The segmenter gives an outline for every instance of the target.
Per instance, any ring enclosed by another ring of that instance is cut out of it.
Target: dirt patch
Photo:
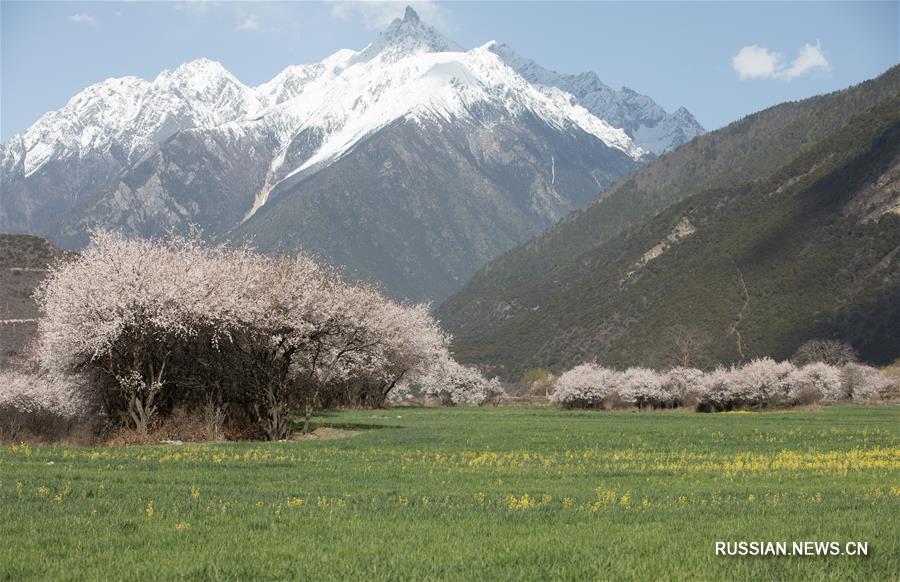
[[[327,427],[319,427],[310,433],[305,435],[301,433],[296,433],[291,436],[290,440],[294,441],[315,440],[332,440],[352,437],[358,435],[361,431]]]

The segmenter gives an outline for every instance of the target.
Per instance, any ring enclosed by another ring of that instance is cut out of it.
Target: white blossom
[[[798,368],[788,361],[778,362],[770,358],[760,358],[741,366],[704,371],[690,368],[675,368],[662,372],[641,368],[633,368],[620,372],[591,363],[581,364],[565,372],[559,377],[549,398],[550,402],[572,408],[601,406],[605,399],[615,396],[626,403],[641,407],[666,407],[696,405],[699,410],[718,411],[749,407],[753,408],[805,404],[821,401],[825,402],[886,400],[900,395],[900,384],[874,368],[856,364],[840,367],[823,363],[814,363]]]
[[[618,397],[621,390],[621,374],[593,363],[584,363],[564,373],[556,380],[553,391],[549,396],[549,400],[554,403],[569,407],[591,407],[598,406],[606,399],[612,397]]]
[[[82,396],[78,377],[63,377],[55,375],[5,370],[0,372],[0,411],[22,414],[47,414],[64,418],[76,418],[86,413],[89,409],[89,404]]]
[[[683,404],[698,400],[702,389],[703,371],[695,368],[676,367],[667,371],[662,378],[663,389],[667,394],[667,399],[674,404]]]
[[[795,400],[804,392],[816,394],[821,400],[828,402],[834,402],[846,399],[847,395],[841,377],[840,369],[825,363],[812,363],[795,370],[788,378],[789,386],[789,397]]]
[[[447,355],[430,365],[429,369],[417,379],[423,394],[437,398],[447,405],[470,404],[483,404],[502,393],[499,378],[487,379],[475,368],[463,366]]]
[[[390,300],[370,286],[346,283],[335,270],[323,267],[301,253],[291,258],[268,258],[245,247],[207,246],[196,237],[176,237],[167,241],[126,239],[110,232],[95,232],[90,245],[76,260],[57,265],[35,294],[44,312],[39,324],[38,358],[43,368],[59,375],[88,371],[100,388],[100,402],[125,409],[135,418],[135,409],[157,412],[200,391],[226,390],[263,421],[272,439],[288,430],[287,413],[292,403],[304,404],[308,415],[326,390],[365,386],[370,402],[381,404],[400,381],[429,378],[435,392],[447,389],[453,402],[483,400],[496,386],[472,370],[459,366],[449,355],[449,337],[440,328],[426,305],[411,305]],[[152,407],[141,399],[150,394],[160,397]],[[116,402],[117,393],[129,396]]]

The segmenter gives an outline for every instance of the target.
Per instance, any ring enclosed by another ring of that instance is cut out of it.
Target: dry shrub
[[[600,408],[608,411],[628,409],[632,405],[617,393],[610,393],[602,398],[600,402]]]
[[[797,387],[792,393],[791,403],[796,406],[806,407],[815,405],[821,402],[823,398],[822,393],[813,384],[804,384]]]

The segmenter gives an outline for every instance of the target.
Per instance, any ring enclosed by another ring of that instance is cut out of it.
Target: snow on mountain
[[[670,114],[649,97],[625,87],[618,91],[604,84],[594,72],[588,72],[575,75],[559,73],[542,67],[533,61],[520,56],[504,44],[495,43],[489,48],[525,79],[534,84],[543,87],[555,87],[573,95],[579,104],[596,116],[625,131],[637,145],[658,155],[670,150],[705,132],[703,128],[689,112],[683,107]]]
[[[85,232],[96,224],[147,237],[197,224],[211,240],[259,240],[270,249],[290,252],[292,244],[314,249],[372,279],[392,282],[399,296],[444,297],[479,265],[587,203],[599,190],[638,167],[648,156],[623,127],[591,112],[580,97],[582,88],[532,82],[497,54],[495,42],[466,51],[408,10],[361,51],[340,50],[318,63],[288,66],[269,81],[254,87],[243,84],[219,63],[205,59],[193,60],[148,81],[134,77],[107,80],[82,90],[60,110],[46,114],[33,126],[0,147],[3,195],[0,199],[0,230],[40,233],[73,248],[85,243]],[[422,228],[404,234],[399,223],[416,223]]]
[[[576,126],[599,138],[609,146],[621,150],[636,160],[645,154],[623,131],[592,115],[562,91],[542,92],[524,80],[484,46],[465,52],[424,52],[391,62],[378,60],[358,62],[344,70],[321,92],[317,92],[306,99],[302,96],[288,106],[295,111],[302,109],[310,116],[299,131],[313,126],[323,128],[328,135],[319,149],[293,172],[298,172],[341,154],[364,136],[397,119],[404,117],[419,120],[431,117],[447,119],[466,119],[490,124],[490,119],[483,116],[481,105],[490,103],[492,116],[515,117],[529,111],[562,130],[568,125]]]
[[[321,64],[314,64],[310,65],[296,65],[290,66],[283,70],[270,81],[255,87],[255,94],[260,101],[268,105],[276,105],[295,98],[305,90],[309,83],[319,78],[325,72],[325,67]]]
[[[328,67],[319,67],[311,75],[304,69],[305,86],[294,97],[267,112],[265,121],[281,138],[287,148],[295,136],[316,136],[320,144],[304,159],[294,158],[287,164],[286,149],[273,162],[266,186],[257,196],[245,219],[251,217],[267,200],[268,194],[280,181],[335,160],[366,136],[394,121],[403,118],[424,121],[430,118],[465,120],[491,124],[491,117],[508,119],[531,113],[557,128],[577,127],[598,138],[610,147],[621,150],[634,159],[639,159],[647,153],[634,144],[624,131],[612,126],[575,103],[571,96],[559,90],[538,89],[506,65],[490,49],[493,43],[466,51],[420,20],[412,9],[408,9],[403,20],[396,19],[377,41],[355,54],[344,53],[331,59]],[[262,93],[271,94],[274,88],[265,85]]]
[[[379,37],[379,38],[352,58],[349,64],[366,61],[376,58],[384,62],[393,62],[414,54],[425,52],[464,52],[463,47],[448,39],[433,27],[422,22],[415,11],[411,7],[407,6],[403,19],[395,19]]]
[[[467,51],[423,22],[410,7],[402,20],[397,18],[375,42],[359,52],[341,50],[318,64],[290,66],[268,82],[253,88],[245,86],[219,63],[206,59],[191,61],[148,81],[134,77],[107,80],[80,91],[64,108],[47,114],[22,135],[14,137],[8,150],[24,156],[25,175],[31,174],[50,158],[95,151],[106,151],[118,143],[129,163],[177,131],[194,128],[209,129],[231,123],[248,124],[248,129],[263,127],[273,132],[285,147],[300,132],[316,127],[325,136],[320,148],[290,172],[301,171],[341,154],[365,135],[402,116],[472,116],[479,103],[488,103],[511,117],[529,111],[559,127],[572,123],[636,159],[645,154],[617,124],[592,114],[561,91],[539,90],[500,61],[495,43]],[[277,173],[280,159],[272,167]]]
[[[46,114],[28,130],[9,141],[8,154],[22,161],[25,175],[30,175],[52,157],[72,153],[76,154],[84,150],[108,148],[114,136],[121,133],[141,112],[142,98],[151,83],[135,77],[125,77],[106,81],[90,86],[75,96],[62,109]],[[137,141],[139,137],[135,135],[133,140]]]
[[[112,78],[88,87],[77,94],[61,109],[44,115],[28,130],[10,140],[9,154],[23,163],[25,176],[32,174],[50,159],[71,156],[83,157],[90,152],[109,152],[111,148],[120,148],[124,163],[134,161],[158,143],[180,130],[201,127],[213,127],[244,119],[261,109],[259,99],[219,63],[204,58],[181,65],[173,71],[165,70],[152,82],[135,77]]]

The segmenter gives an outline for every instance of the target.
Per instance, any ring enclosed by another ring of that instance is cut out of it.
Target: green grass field
[[[899,409],[887,407],[830,407],[812,411],[748,414],[606,413],[503,407],[444,409],[407,408],[330,413],[319,416],[318,423],[359,433],[348,438],[318,441],[106,448],[13,445],[0,448],[0,579],[263,579],[647,579],[896,580],[900,571],[900,478]],[[868,557],[716,557],[714,541],[868,541]]]

